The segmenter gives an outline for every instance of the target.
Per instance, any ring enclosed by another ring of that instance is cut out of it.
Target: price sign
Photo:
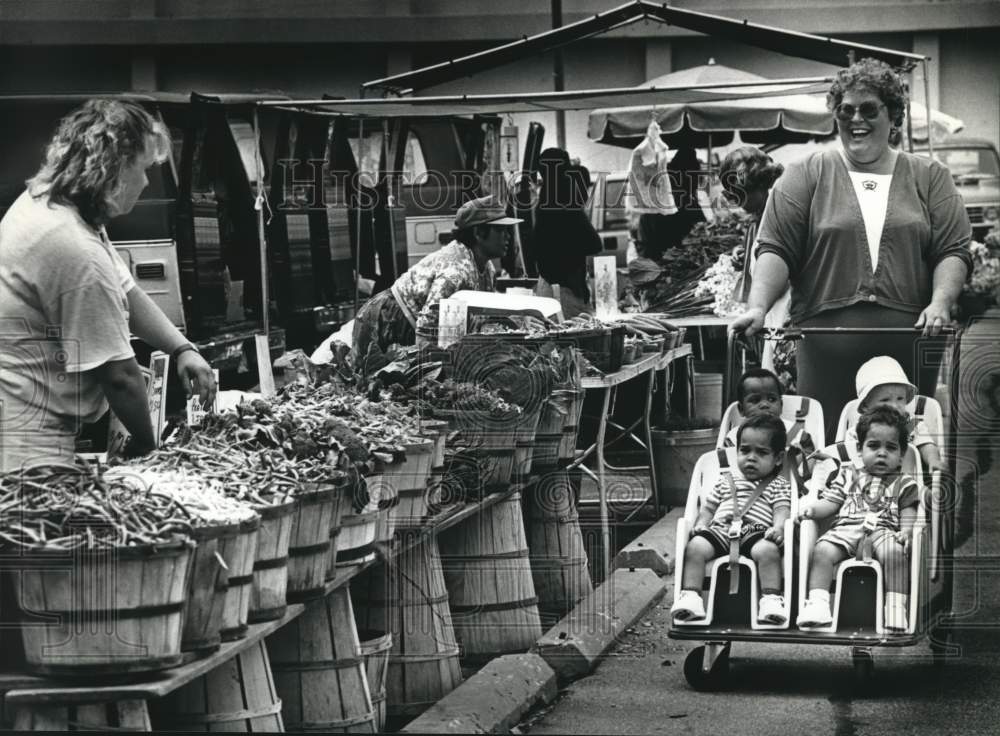
[[[467,329],[468,306],[466,302],[456,299],[444,299],[439,302],[438,346],[445,349],[465,336]]]
[[[159,446],[165,422],[166,408],[167,380],[170,362],[170,355],[156,350],[150,357],[150,369],[151,377],[147,393],[149,409],[155,436],[156,446]]]
[[[618,296],[616,262],[616,256],[601,256],[593,258],[594,266],[594,287],[595,311],[597,319],[604,319],[611,318],[618,314]]]
[[[187,419],[188,426],[199,426],[202,420],[206,414],[217,411],[218,401],[218,394],[217,394],[211,405],[207,407],[203,406],[200,398],[196,395],[191,396],[188,400],[186,409]],[[213,370],[216,384],[218,386],[219,376],[218,370]]]

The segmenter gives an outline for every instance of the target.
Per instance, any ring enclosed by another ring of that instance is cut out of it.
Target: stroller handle
[[[765,340],[797,339],[800,337],[812,334],[919,334],[923,333],[923,328],[910,327],[799,327],[790,326],[782,328],[765,328],[759,332]],[[960,330],[951,326],[942,326],[939,331],[939,335],[950,335],[955,334]]]
[[[830,334],[857,335],[921,335],[924,328],[910,327],[789,327],[764,328],[755,334],[766,340],[793,340],[802,339],[810,335]],[[736,377],[736,342],[745,342],[746,338],[742,335],[727,331],[727,345],[723,381],[723,404],[728,407],[735,392],[734,382]],[[953,326],[945,326],[940,329],[938,337],[959,336],[962,330]]]

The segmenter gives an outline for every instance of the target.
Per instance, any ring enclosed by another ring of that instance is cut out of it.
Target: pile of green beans
[[[94,467],[74,465],[44,465],[0,476],[0,548],[68,550],[83,547],[97,549],[167,543],[181,539],[193,527],[191,514],[172,498],[138,486],[127,479],[107,479]]]

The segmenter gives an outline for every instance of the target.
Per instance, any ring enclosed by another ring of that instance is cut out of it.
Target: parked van
[[[625,195],[628,178],[628,172],[616,172],[608,173],[600,172],[596,176],[587,206],[591,221],[601,238],[604,248],[602,255],[615,255],[618,267],[626,266],[626,259],[629,246],[632,241],[625,205]]]
[[[934,157],[949,168],[959,192],[963,198],[973,231],[973,238],[981,242],[986,234],[1000,224],[1000,156],[994,144],[984,139],[954,136],[934,145]],[[924,148],[916,151],[925,155],[929,152]]]

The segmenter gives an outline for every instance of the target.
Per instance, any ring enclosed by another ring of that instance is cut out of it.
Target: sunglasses
[[[855,117],[855,112],[859,112],[864,119],[870,121],[877,118],[881,109],[887,106],[883,103],[878,103],[870,101],[862,102],[858,107],[847,103],[842,103],[835,108],[835,115],[838,120],[845,122],[849,122]]]

